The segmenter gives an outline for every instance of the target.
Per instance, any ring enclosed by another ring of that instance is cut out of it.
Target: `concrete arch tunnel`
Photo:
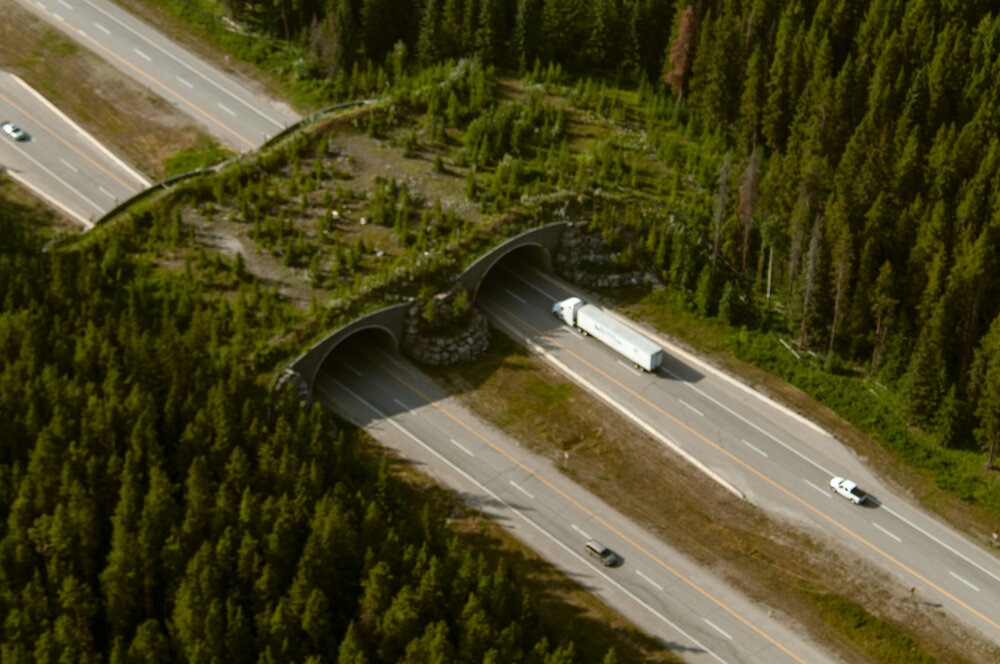
[[[372,331],[397,349],[401,348],[404,339],[406,318],[413,301],[390,306],[363,316],[335,330],[314,344],[294,361],[286,370],[297,374],[306,389],[311,393],[317,376],[325,363],[337,346],[352,336],[367,331]],[[469,303],[473,303],[481,285],[490,271],[507,256],[516,253],[526,261],[548,272],[553,271],[553,255],[569,222],[558,222],[523,232],[492,249],[477,259],[456,278],[455,286],[466,290],[469,295]]]

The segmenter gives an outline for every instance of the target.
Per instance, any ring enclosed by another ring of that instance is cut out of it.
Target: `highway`
[[[757,396],[660,338],[670,358],[656,374],[640,373],[593,339],[585,338],[550,316],[551,302],[582,292],[526,266],[515,273],[494,270],[476,300],[494,323],[516,337],[732,491],[776,515],[814,529],[831,543],[877,563],[900,583],[1000,644],[1000,568],[996,556],[891,492],[836,440],[801,418]],[[557,472],[516,445],[469,417],[397,356],[380,351],[322,378],[317,388],[334,410],[348,413],[382,440],[407,447],[449,476],[536,542],[537,546],[612,603],[632,617],[642,614],[641,625],[652,625],[692,661],[824,661],[779,625],[755,615],[726,589],[714,587],[710,576],[680,565],[681,558],[602,504],[566,485]],[[247,89],[234,78],[195,57],[111,3],[93,0],[18,1],[191,115],[223,143],[238,151],[251,150],[299,117],[289,106]],[[20,84],[3,76],[0,100],[31,138],[18,144],[5,139],[0,156],[9,175],[61,201],[57,206],[84,223],[146,183],[91,141]],[[623,554],[627,564],[615,570],[600,570],[581,554],[584,535],[594,535]],[[875,507],[857,507],[832,495],[827,484],[833,474],[850,477],[879,500]]]
[[[722,485],[778,517],[811,528],[833,548],[852,552],[872,561],[898,580],[901,596],[911,593],[951,614],[1000,645],[1000,565],[994,555],[889,490],[847,448],[813,424],[753,392],[661,338],[651,335],[668,351],[668,360],[655,374],[638,371],[604,345],[563,324],[551,315],[552,302],[576,295],[593,302],[594,298],[551,276],[520,262],[513,268],[498,267],[484,282],[476,301],[494,323],[542,355],[569,376],[627,416],[664,444],[688,457]],[[832,493],[828,483],[834,474],[852,478],[877,499],[873,506],[856,506]]]
[[[195,56],[111,2],[100,0],[17,1],[25,8],[57,28],[193,118],[223,145],[240,152],[251,150],[301,118],[288,104],[246,87],[240,80]],[[4,116],[28,132],[30,140],[17,143],[5,139],[0,147],[0,159],[7,174],[44,201],[87,228],[121,202],[152,186],[151,182],[96,141],[31,88],[30,83],[0,71],[0,100]]]
[[[3,108],[3,120],[10,120],[26,132],[27,139],[16,142],[5,136],[0,137],[0,160],[7,175],[88,229],[96,219],[119,203],[151,186],[151,182],[143,175],[125,163],[68,118],[19,78],[6,72],[0,72],[0,104]]]
[[[115,66],[127,76],[135,79],[155,93],[187,113],[223,144],[241,152],[251,150],[301,118],[288,104],[272,99],[261,92],[249,89],[243,82],[191,53],[108,0],[17,0],[24,6]]]
[[[338,347],[318,378],[313,391],[325,406],[371,433],[382,444],[397,450],[401,456],[497,521],[574,579],[689,662],[745,663],[820,662],[840,661],[802,638],[790,617],[753,604],[718,579],[564,477],[549,461],[524,449],[502,432],[479,420],[396,352],[373,343],[371,338],[359,334]],[[594,537],[624,557],[624,565],[607,569],[584,553],[584,543]]]

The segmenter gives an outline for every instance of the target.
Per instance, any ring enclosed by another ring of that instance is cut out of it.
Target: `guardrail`
[[[197,177],[209,172],[217,172],[233,161],[245,158],[246,154],[240,154],[207,167],[203,167],[167,178],[136,194],[121,202],[93,222],[92,228],[108,221],[138,202],[179,182]],[[375,99],[359,99],[332,105],[314,112],[286,127],[275,135],[269,138],[250,154],[258,153],[262,150],[282,140],[303,127],[317,122],[325,117],[347,108],[376,103]]]

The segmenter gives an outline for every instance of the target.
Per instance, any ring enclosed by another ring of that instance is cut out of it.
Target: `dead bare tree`
[[[741,271],[745,273],[750,249],[750,238],[753,220],[753,216],[759,191],[760,175],[760,149],[754,144],[747,166],[740,177],[740,182],[737,209],[737,216],[743,230]]]
[[[727,151],[720,169],[717,189],[715,199],[715,207],[713,216],[714,234],[711,273],[714,277],[720,250],[721,238],[728,196],[729,176],[731,157],[731,153]]]
[[[802,308],[799,339],[797,345],[801,349],[808,345],[808,325],[811,302],[816,282],[823,223],[822,217],[818,216],[815,221],[811,235],[809,249],[806,259]]]
[[[671,44],[667,61],[669,69],[665,68],[663,79],[666,84],[672,87],[677,98],[682,100],[685,96],[697,43],[698,20],[693,5],[688,5],[680,14],[678,20],[677,34]]]

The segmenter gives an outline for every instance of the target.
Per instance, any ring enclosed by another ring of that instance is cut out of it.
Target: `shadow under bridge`
[[[286,371],[286,375],[292,375],[302,388],[311,393],[316,379],[321,369],[336,348],[349,338],[356,335],[374,335],[376,341],[401,350],[405,334],[406,319],[413,302],[403,302],[365,315],[331,332],[292,362]],[[480,287],[491,270],[507,257],[514,257],[548,272],[552,272],[553,256],[568,222],[558,222],[524,232],[502,243],[477,259],[457,277],[453,287],[463,289],[469,294],[469,303],[474,303]]]

